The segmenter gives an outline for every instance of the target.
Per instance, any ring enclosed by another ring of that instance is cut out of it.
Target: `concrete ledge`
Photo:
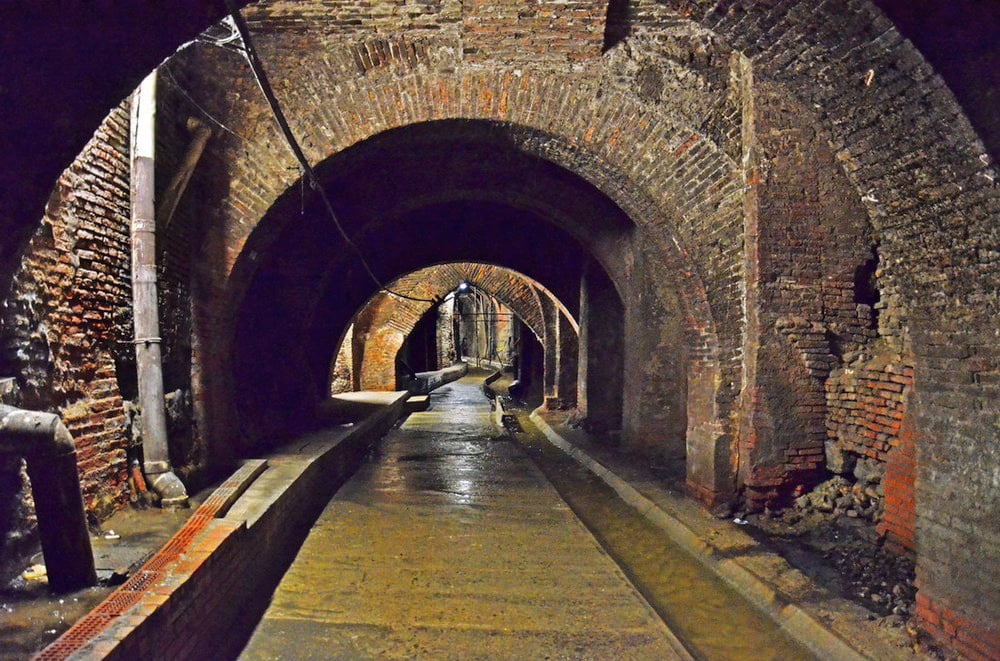
[[[773,619],[788,633],[822,659],[853,661],[868,658],[865,654],[857,650],[811,615],[795,604],[788,602],[774,586],[765,581],[735,558],[725,557],[723,550],[706,541],[687,525],[582,450],[565,439],[536,411],[530,415],[530,419],[550,442],[603,480],[626,502],[669,535],[671,539]],[[796,571],[781,558],[776,556],[771,561],[783,562],[788,572]],[[746,545],[756,545],[748,537]],[[889,658],[880,656],[876,650],[876,658]]]
[[[405,407],[405,412],[408,413],[420,412],[428,410],[430,405],[430,397],[427,395],[412,395],[407,401]]]
[[[459,379],[467,373],[469,365],[463,362],[454,364],[446,368],[439,370],[417,373],[414,381],[410,388],[410,392],[420,395],[428,394],[435,389]]]
[[[406,396],[408,391],[361,391],[343,393],[334,395],[320,403],[316,409],[316,417],[323,425],[339,425],[361,421],[374,414],[394,402],[401,396]]]
[[[408,393],[400,392],[386,398],[385,404],[353,425],[319,431],[294,441],[265,459],[248,461],[195,512],[182,529],[123,585],[36,657],[40,659],[177,659],[236,658],[268,604],[273,591],[324,505],[362,461],[371,444],[384,434],[402,414]]]

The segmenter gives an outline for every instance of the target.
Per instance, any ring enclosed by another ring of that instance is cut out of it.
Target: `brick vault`
[[[157,188],[162,198],[186,154],[193,118],[213,131],[187,190],[159,236],[165,379],[170,398],[172,450],[182,478],[195,484],[301,426],[330,388],[338,346],[358,316],[386,341],[363,346],[373,382],[388,388],[395,354],[431,304],[408,305],[378,291],[356,254],[385,282],[419,298],[440,298],[465,278],[504,301],[542,348],[545,398],[550,404],[582,406],[593,420],[620,432],[625,449],[683,463],[689,492],[710,507],[777,505],[824,477],[832,456],[862,457],[885,465],[885,513],[878,532],[917,562],[919,621],[932,633],[974,657],[1000,654],[1000,530],[998,526],[1000,323],[995,127],[981,108],[996,88],[963,86],[950,61],[931,64],[880,9],[870,2],[684,0],[611,2],[325,2],[258,2],[243,9],[279,100],[356,250],[345,245],[285,144],[242,55],[227,42],[221,11],[196,2],[181,16],[148,9],[133,19],[159,24],[155,37],[130,36],[122,20],[10,9],[2,44],[15,63],[0,93],[18,101],[3,135],[11,145],[2,179],[0,270],[4,288],[1,376],[16,377],[21,406],[59,411],[76,437],[88,510],[99,519],[124,505],[126,467],[135,450],[128,411],[135,389],[129,342],[128,93],[165,55],[159,69]],[[4,551],[21,549],[33,529],[17,465],[7,462],[2,480]],[[932,57],[938,50],[904,9],[881,3]],[[48,39],[59,42],[36,70],[25,63]]]

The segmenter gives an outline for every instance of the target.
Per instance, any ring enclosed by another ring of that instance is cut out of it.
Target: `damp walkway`
[[[685,659],[676,638],[522,450],[492,424],[490,407],[475,377],[468,376],[435,392],[431,410],[412,414],[377,445],[372,457],[335,495],[313,527],[240,658],[247,659],[546,659]]]

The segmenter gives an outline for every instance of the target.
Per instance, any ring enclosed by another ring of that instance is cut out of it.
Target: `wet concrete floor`
[[[447,659],[679,659],[675,637],[521,449],[491,423],[489,406],[475,377],[468,377],[434,392],[431,410],[414,414],[384,438],[371,458],[328,504],[284,578],[241,659],[363,659],[424,658]]]

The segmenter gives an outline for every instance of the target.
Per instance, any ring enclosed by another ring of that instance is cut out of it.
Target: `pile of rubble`
[[[844,515],[850,518],[859,518],[874,522],[882,518],[884,493],[881,482],[884,471],[884,464],[871,460],[863,459],[856,462],[853,469],[854,482],[840,475],[820,484],[810,492],[800,496],[795,501],[795,508],[801,512],[817,511],[837,516]]]
[[[779,514],[767,512],[751,518],[751,522],[760,529],[794,544],[816,557],[818,562],[836,570],[841,594],[863,605],[874,613],[891,619],[893,624],[902,625],[912,612],[915,596],[913,560],[882,548],[882,538],[875,533],[875,524],[883,516],[884,494],[881,482],[885,465],[860,457],[848,471],[819,484],[812,491],[797,496],[792,507]]]

